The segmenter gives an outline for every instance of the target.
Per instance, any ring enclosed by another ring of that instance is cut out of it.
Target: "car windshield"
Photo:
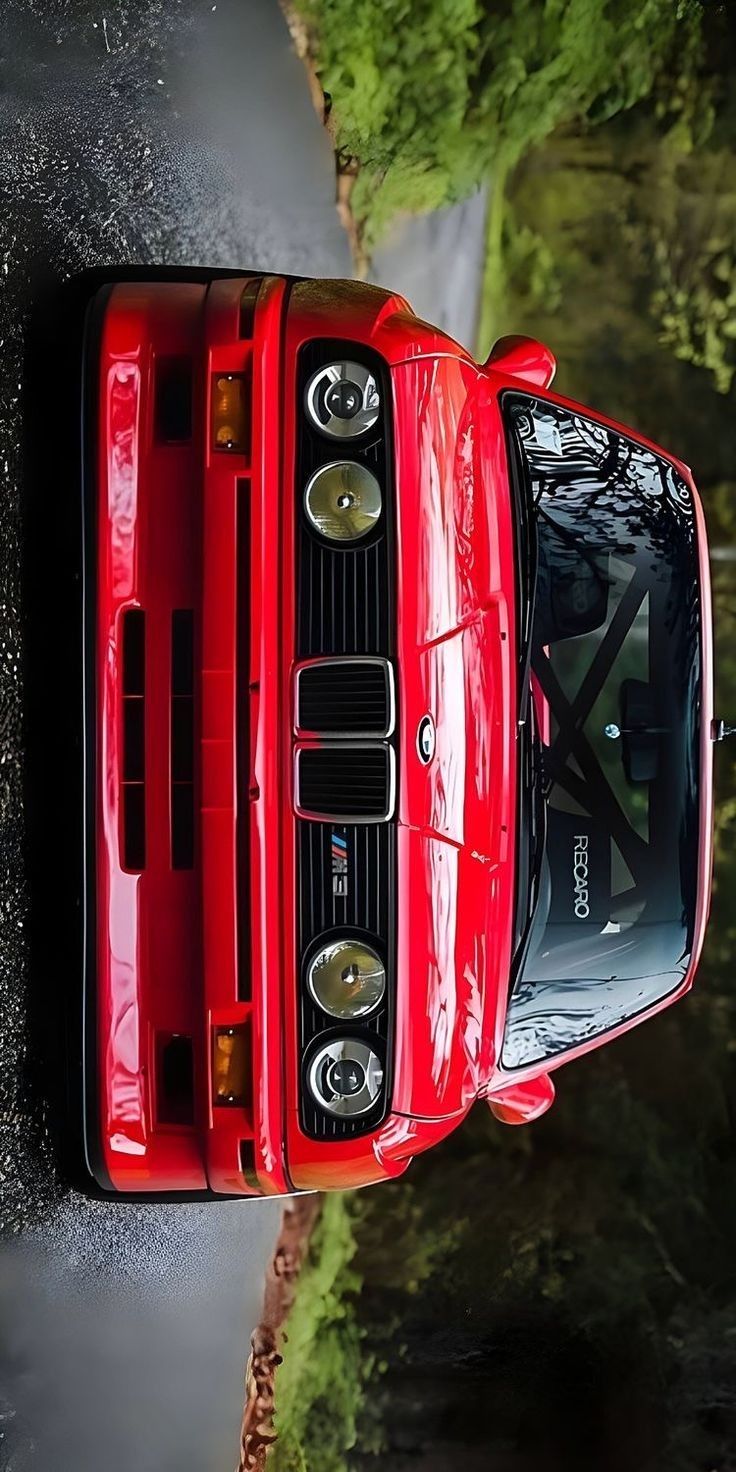
[[[506,393],[503,406],[516,499],[525,498],[525,516],[516,516],[522,557],[530,515],[535,525],[533,611],[519,622],[528,629],[529,646],[522,659],[530,670],[535,700],[520,732],[520,819],[536,836],[520,833],[516,898],[529,912],[517,918],[515,958],[502,1059],[503,1067],[517,1070],[571,1050],[651,1007],[683,982],[691,953],[698,872],[699,739],[701,714],[700,605],[696,523],[690,490],[674,467],[651,450],[580,414],[539,398]],[[534,817],[542,786],[544,823]],[[532,763],[523,750],[531,742],[538,756]],[[529,802],[529,783],[535,784],[537,804]]]

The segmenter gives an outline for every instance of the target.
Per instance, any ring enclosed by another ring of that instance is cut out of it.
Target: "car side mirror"
[[[557,365],[555,356],[550,349],[536,339],[522,335],[509,335],[499,338],[493,346],[484,366],[506,376],[521,379],[542,389],[549,387],[555,375]]]
[[[510,1085],[504,1090],[488,1098],[487,1102],[495,1118],[506,1124],[516,1126],[530,1123],[543,1115],[553,1104],[555,1097],[555,1087],[550,1075],[544,1074],[528,1081]]]

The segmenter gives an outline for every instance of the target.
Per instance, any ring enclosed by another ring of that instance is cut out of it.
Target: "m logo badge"
[[[333,830],[331,837],[331,857],[332,887],[333,895],[337,897],[348,897],[348,851],[347,838]]]

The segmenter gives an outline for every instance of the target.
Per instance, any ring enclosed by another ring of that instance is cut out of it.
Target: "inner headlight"
[[[325,435],[334,438],[355,438],[373,427],[378,418],[380,410],[380,395],[374,374],[362,364],[349,360],[330,363],[313,373],[308,381],[305,392],[305,407],[312,424]]]
[[[333,1039],[317,1051],[308,1068],[308,1085],[313,1098],[329,1112],[342,1117],[362,1114],[371,1108],[378,1098],[383,1080],[383,1066],[377,1054],[363,1041],[356,1039]]]
[[[342,938],[321,948],[310,964],[307,976],[307,983],[314,1000],[329,1014],[342,1020],[355,1020],[366,1016],[375,1010],[384,996],[386,979],[384,966],[376,952],[361,942]]]
[[[332,541],[354,541],[371,530],[381,514],[382,504],[381,488],[374,474],[362,464],[341,460],[322,467],[312,475],[305,489],[305,507],[308,518],[320,534]]]

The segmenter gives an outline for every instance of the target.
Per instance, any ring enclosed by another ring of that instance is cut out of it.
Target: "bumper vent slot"
[[[156,1110],[159,1123],[186,1126],[194,1125],[194,1067],[192,1038],[187,1035],[171,1033],[156,1033]]]
[[[140,609],[128,609],[123,616],[123,695],[143,697],[145,689],[145,613]]]
[[[368,736],[380,738],[390,736],[394,723],[393,670],[386,660],[363,658],[318,661],[299,670],[297,677],[296,723],[298,731],[337,736]]]
[[[123,779],[125,783],[143,783],[145,766],[145,714],[143,698],[125,697],[123,704]]]
[[[328,744],[318,747],[303,747],[296,751],[296,806],[301,815],[318,817],[327,820],[358,823],[387,821],[392,815],[394,803],[394,752],[389,746],[376,743],[372,745],[350,745]]]
[[[171,638],[171,861],[173,869],[191,869],[194,863],[194,631],[192,610],[174,610],[172,615]]]
[[[128,871],[139,872],[145,868],[146,855],[145,806],[145,613],[140,609],[128,609],[122,616],[122,703],[121,844],[123,865]]]
[[[145,810],[145,789],[143,784],[124,783],[122,811],[123,825],[123,863],[126,870],[139,873],[145,869],[146,855]]]

